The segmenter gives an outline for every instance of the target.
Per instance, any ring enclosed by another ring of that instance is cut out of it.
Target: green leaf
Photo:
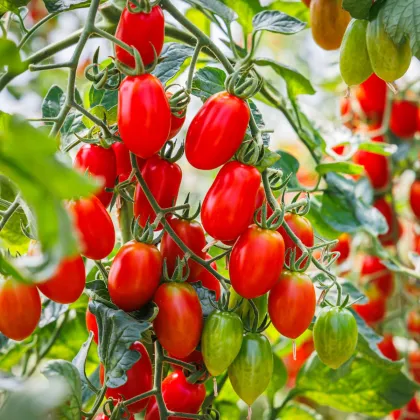
[[[18,49],[15,43],[9,39],[5,38],[0,38],[0,69],[6,67],[11,74],[16,73],[18,74],[25,70],[27,66],[21,61],[20,54]],[[0,9],[1,11],[1,4]]]
[[[262,114],[259,110],[254,102],[255,101],[250,100],[249,103],[250,108],[255,122],[260,130],[261,130],[265,129],[265,125]],[[270,142],[270,137],[269,133],[265,132],[262,135],[263,142],[265,146],[268,146]],[[249,129],[249,133],[251,136],[251,133]]]
[[[287,0],[276,0],[267,7],[271,10],[279,10],[304,22],[309,23],[309,8],[301,1],[292,2]]]
[[[276,152],[274,152],[270,151],[266,146],[264,149],[264,155],[262,161],[258,164],[260,165],[256,166],[259,171],[262,172],[267,168],[271,167],[280,159],[280,155]]]
[[[88,356],[89,351],[93,338],[93,334],[91,331],[87,341],[83,343],[83,344],[75,358],[73,359],[72,363],[77,370],[80,378],[81,384],[81,392],[83,395],[86,391],[90,389],[88,385],[88,381],[86,373],[86,369],[85,367]]]
[[[192,94],[200,98],[203,102],[207,99],[214,94],[224,90],[225,88],[224,84],[226,79],[226,74],[223,70],[213,67],[205,67],[198,70],[195,74],[193,79],[192,90]]]
[[[57,419],[79,420],[80,416],[80,411],[82,407],[81,398],[81,383],[78,370],[69,362],[64,360],[52,360],[45,365],[41,372],[49,379],[57,377],[66,382],[69,390],[66,396],[66,400],[56,412]]]
[[[188,20],[192,22],[203,32],[208,36],[210,36],[210,31],[211,23],[207,16],[202,12],[199,10],[195,8],[190,8],[185,12],[185,16]]]
[[[320,414],[310,407],[300,403],[292,402],[287,404],[285,408],[281,410],[281,415],[275,418],[277,420],[321,420],[324,418]]]
[[[265,30],[266,31],[288,35],[297,33],[301,31],[306,28],[306,23],[299,20],[282,12],[278,11],[262,11],[254,16],[253,20],[252,20],[254,32]]]
[[[1,333],[0,334],[0,350],[7,345],[7,344],[9,340],[9,338],[5,336]]]
[[[59,317],[65,313],[69,310],[69,305],[60,304],[53,301],[47,298],[43,304],[41,317],[37,327],[42,328],[46,326],[56,322],[59,318]]]
[[[88,7],[90,4],[90,0],[43,0],[46,7],[49,13],[50,13],[58,12],[68,10],[73,10],[79,8]]]
[[[361,165],[355,164],[351,162],[331,162],[329,163],[324,163],[316,165],[316,170],[320,175],[324,175],[331,172],[349,174],[354,175],[358,175],[364,173],[364,167]]]
[[[58,85],[53,85],[48,92],[42,103],[41,110],[42,108],[42,114],[43,118],[53,118],[58,116],[60,110],[63,105],[65,100],[64,92]]]
[[[370,9],[372,6],[372,1],[370,0],[343,0],[343,8],[349,12],[353,18],[358,19],[368,19],[369,17],[369,13]]]
[[[242,26],[244,30],[247,34],[252,32],[253,27],[252,20],[254,16],[259,12],[263,10],[259,0],[223,0],[224,5],[225,4],[237,12],[238,16],[238,23]]]
[[[31,0],[0,0],[0,15],[1,15],[8,11],[12,11],[16,13],[18,12],[20,6],[21,7],[26,6],[29,2]]]
[[[112,124],[112,122],[108,121],[108,116],[109,114],[104,106],[100,105],[97,105],[89,110],[89,111],[92,115],[97,117],[101,120],[105,120],[109,123]],[[82,116],[82,121],[85,127],[90,129],[91,128],[95,126],[95,124],[86,116]]]
[[[223,4],[220,0],[187,0],[188,3],[195,5],[212,13],[218,16],[223,20],[228,23],[232,22],[238,18],[237,14],[231,9]]]
[[[200,301],[204,318],[211,314],[210,313],[214,311],[214,307],[210,303],[216,304],[216,293],[212,290],[207,289],[202,285],[201,280],[197,282],[191,283],[191,285],[195,290],[197,294]]]
[[[289,182],[288,186],[292,188],[299,187],[299,184],[297,180],[296,175],[299,169],[299,161],[293,156],[287,152],[279,150],[275,152],[280,155],[280,159],[275,162],[272,166],[273,168],[283,170],[283,179],[291,173],[293,174]]]
[[[337,238],[341,232],[335,229],[326,221],[321,208],[322,205],[317,196],[310,196],[310,212],[304,217],[308,218],[312,225],[318,235],[328,240],[332,240]]]
[[[266,394],[269,400],[271,405],[273,405],[275,396],[277,392],[281,391],[281,390],[285,385],[287,381],[288,377],[287,371],[285,366],[283,362],[280,357],[273,353],[273,374],[269,384],[266,390]]]
[[[364,142],[359,145],[359,150],[363,150],[385,156],[389,156],[397,152],[398,147],[396,145],[392,144],[385,143],[379,142]],[[403,143],[406,144],[406,142]]]

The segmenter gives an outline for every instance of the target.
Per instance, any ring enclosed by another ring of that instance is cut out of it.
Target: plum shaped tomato
[[[69,203],[69,207],[73,215],[76,227],[80,238],[82,254],[86,257],[95,260],[100,260],[106,257],[112,252],[115,242],[115,231],[113,223],[110,216],[103,205],[94,195],[88,198],[81,198]]]
[[[173,138],[178,134],[182,127],[185,121],[186,117],[185,113],[182,110],[180,111],[171,112],[171,127],[168,139],[169,140]],[[171,92],[167,91],[166,90],[166,95],[169,101],[173,95]]]
[[[278,282],[284,263],[285,248],[284,241],[281,234],[276,231],[261,228],[255,225],[251,225],[239,238],[235,244],[232,251],[229,263],[229,272],[232,287],[239,295],[247,299],[256,298],[268,292]]]
[[[246,132],[250,117],[250,113],[249,108],[245,100],[239,98],[227,92],[223,91],[215,94],[208,99],[201,108],[192,121],[188,130],[185,143],[185,148],[186,158],[192,166],[198,169],[208,170],[216,168],[224,164],[233,157],[242,142]]]
[[[84,144],[79,150],[76,155],[74,163],[75,167],[83,171],[88,171],[89,175],[100,178],[103,183],[103,187],[96,196],[106,208],[111,202],[113,193],[105,191],[105,188],[114,188],[115,182],[117,175],[117,170],[116,157],[113,148],[107,148],[92,144]]]
[[[400,358],[399,354],[393,342],[393,336],[390,334],[384,334],[383,340],[377,345],[382,354],[389,359],[395,361],[399,360]]]
[[[201,281],[202,285],[206,288],[215,292],[215,300],[218,301],[220,297],[221,293],[221,286],[219,280],[209,271],[205,268],[201,266],[201,269],[197,275],[196,279],[187,278],[189,282]],[[212,268],[217,271],[217,265],[214,260],[211,264]],[[213,256],[206,254],[205,260],[211,260]]]
[[[368,297],[368,302],[363,304],[354,304],[353,307],[360,317],[369,325],[373,325],[383,320],[385,316],[386,310],[386,301],[381,295],[377,296]]]
[[[412,211],[417,218],[420,219],[420,179],[416,179],[411,186],[410,191],[410,204]]]
[[[97,322],[96,317],[89,309],[89,307],[87,307],[85,321],[86,319],[86,325],[88,332],[92,332],[93,334],[93,339],[97,345],[99,341],[99,335]]]
[[[131,173],[132,167],[130,157],[130,153],[124,143],[120,142],[116,142],[112,144],[112,148],[114,151],[116,159],[116,173],[118,177],[118,181],[121,182],[127,180]],[[141,171],[145,163],[145,160],[138,157],[136,157],[137,163]]]
[[[130,151],[141,158],[146,159],[154,155],[161,149],[168,138],[170,130],[171,118],[171,113],[169,104],[163,87],[160,81],[154,76],[150,74],[145,74],[137,76],[129,76],[124,79],[120,86],[118,98],[118,126],[120,135],[124,143]]]
[[[162,257],[160,252],[154,245],[139,242],[132,240],[121,247],[114,259],[108,277],[108,288],[111,299],[118,307],[128,312],[138,310],[152,299],[156,290],[158,287],[162,271]]]
[[[159,341],[166,350],[176,358],[182,358],[187,356],[193,352],[200,341],[203,324],[203,315],[200,301],[195,290],[189,283],[170,282],[160,285],[154,297],[154,301],[159,308],[159,312],[153,322],[153,326],[157,337]]]
[[[413,310],[408,313],[407,322],[407,329],[409,333],[415,340],[420,341],[420,312],[417,310]]]
[[[77,254],[77,256],[64,259],[59,265],[55,274],[44,282],[37,285],[39,290],[47,297],[55,302],[63,304],[69,304],[75,302],[81,295],[84,289],[86,280],[84,261],[81,256]]]
[[[386,201],[384,197],[376,199],[373,205],[376,209],[380,211],[385,218],[388,225],[388,231],[385,233],[378,236],[379,239],[384,246],[395,245],[395,239],[393,233],[393,225],[394,213],[392,208],[390,204]],[[402,225],[398,218],[396,221],[396,239],[399,240],[403,234],[403,230]]]
[[[180,168],[177,163],[172,163],[156,154],[147,160],[142,170],[142,175],[144,180],[160,207],[164,208],[168,208],[175,205],[177,199],[182,177],[182,173]],[[139,223],[143,228],[147,221],[153,223],[155,219],[156,215],[151,206],[141,186],[138,184],[135,191],[134,202],[134,216],[139,219]]]
[[[41,313],[41,301],[37,286],[18,282],[10,278],[0,277],[0,332],[10,339],[18,341],[23,340],[31,335],[35,329],[40,319]]]
[[[116,38],[137,49],[145,66],[150,65],[155,59],[155,52],[158,57],[162,50],[164,41],[164,15],[160,6],[154,6],[149,13],[139,12],[141,13],[133,13],[125,8],[122,12],[118,26],[115,34]],[[116,58],[123,63],[131,67],[135,67],[135,61],[133,55],[117,45],[116,44],[115,49]]]
[[[135,342],[131,345],[130,350],[138,352],[141,356],[126,373],[127,375],[127,382],[122,386],[115,388],[108,387],[106,393],[106,398],[112,398],[116,400],[127,400],[148,391],[152,389],[153,383],[152,364],[148,353],[144,345],[140,342]],[[145,409],[149,401],[149,397],[127,406],[128,410],[132,413],[138,413]],[[103,365],[101,363],[100,368],[100,381],[103,385],[105,373]]]
[[[333,247],[332,251],[341,253],[337,260],[337,263],[340,264],[347,260],[350,254],[351,250],[351,238],[349,234],[347,233],[342,233],[338,238],[338,243]]]
[[[268,301],[268,310],[272,323],[279,333],[288,338],[295,339],[301,335],[310,325],[315,314],[316,300],[315,288],[310,278],[305,273],[293,272],[284,269],[278,282],[270,291]]]
[[[255,167],[243,164],[236,161],[232,161],[223,166],[206,195],[202,205],[201,218],[205,231],[215,239],[223,241],[229,241],[236,240],[241,233],[245,231],[252,222],[256,203],[257,196],[261,181],[261,176],[259,172]]]
[[[377,256],[365,255],[362,261],[361,274],[361,283],[365,285],[369,289],[373,288],[376,289],[376,294],[381,296],[385,298],[389,298],[392,294],[394,290],[394,280],[392,272],[383,264],[381,262],[380,258],[376,257]]]
[[[385,81],[379,78],[376,74],[372,74],[368,79],[356,88],[356,96],[361,108],[368,118],[375,120],[381,120],[385,110],[387,91],[387,86]]]
[[[417,103],[406,100],[397,100],[393,102],[390,123],[390,128],[393,133],[397,136],[403,138],[410,138],[414,136],[417,130],[417,120],[418,108]]]

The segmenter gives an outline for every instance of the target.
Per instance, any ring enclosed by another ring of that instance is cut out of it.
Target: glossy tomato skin
[[[372,74],[368,79],[356,88],[356,98],[357,98],[361,108],[366,115],[368,117],[372,119],[381,120],[385,110],[387,90],[387,86],[384,81],[374,74]]]
[[[168,139],[169,140],[173,138],[178,134],[182,127],[185,121],[186,117],[185,112],[181,111],[174,111],[176,112],[171,112],[171,127]],[[173,95],[170,91],[166,91],[166,95],[168,99],[169,100]]]
[[[130,348],[132,350],[140,353],[140,358],[127,372],[127,382],[122,386],[115,388],[108,387],[106,393],[106,398],[112,398],[116,400],[127,400],[148,391],[152,389],[153,383],[152,364],[148,353],[144,345],[140,342],[134,342]],[[138,413],[145,409],[149,401],[149,397],[127,406],[131,413]],[[104,370],[103,365],[100,365],[100,381],[102,385],[104,382]]]
[[[88,331],[93,333],[93,338],[94,342],[98,345],[99,339],[99,335],[97,321],[95,316],[91,311],[90,313],[89,307],[87,307],[85,321],[86,319],[86,326]]]
[[[203,318],[201,305],[196,292],[190,284],[186,283],[171,282],[162,284],[158,289],[154,297],[154,301],[159,309],[158,315],[153,322],[153,325],[157,338],[164,348],[176,358],[186,357],[194,351],[200,341],[203,324]]]
[[[115,154],[116,160],[116,173],[118,177],[118,182],[122,182],[128,179],[131,173],[132,169],[130,158],[130,152],[123,142],[115,142],[111,146]],[[141,171],[145,163],[145,160],[138,157],[136,157],[137,163],[140,170]]]
[[[156,55],[159,56],[162,50],[164,41],[164,15],[160,6],[154,6],[150,13],[131,13],[125,7],[122,14],[115,34],[116,38],[137,49],[140,54],[144,65],[150,65],[154,60],[154,50],[156,51]],[[123,63],[131,67],[135,67],[135,61],[132,55],[116,44],[115,49],[116,58]]]
[[[201,348],[205,365],[207,369],[212,376],[217,376],[224,372],[233,362],[240,351],[243,337],[243,324],[238,314],[231,312],[215,310],[207,318],[204,325],[201,341]]]
[[[115,257],[110,270],[108,280],[108,288],[112,301],[120,308],[128,312],[138,310],[152,299],[159,285],[160,279],[162,272],[162,257],[160,252],[154,245],[142,243],[134,240],[123,245],[120,249]]]
[[[382,213],[385,218],[389,228],[387,232],[378,236],[379,239],[384,246],[395,245],[395,242],[393,236],[393,230],[392,226],[393,222],[393,211],[391,205],[385,200],[386,199],[382,197],[377,199],[374,203],[374,207]],[[403,229],[401,223],[399,219],[397,219],[397,227],[396,225],[397,233],[397,240],[399,240],[403,233]]]
[[[279,333],[288,338],[295,339],[301,335],[310,325],[315,314],[316,300],[315,288],[310,278],[304,273],[292,272],[284,269],[279,280],[271,290],[269,294],[268,305],[268,310],[272,323]]]
[[[187,381],[185,376],[182,371],[178,371],[171,374],[164,379],[162,383],[162,393],[165,404],[168,410],[173,411],[193,414],[197,414],[206,396],[206,389],[204,384],[192,384]],[[160,420],[159,410],[156,402],[153,397],[146,410],[145,420]],[[185,418],[170,416],[168,420],[180,420]]]
[[[215,239],[225,241],[236,240],[241,233],[245,231],[252,222],[256,203],[257,196],[261,181],[261,176],[259,172],[255,167],[243,164],[236,161],[232,161],[223,166],[206,195],[202,205],[201,216],[203,226],[206,232]]]
[[[262,229],[255,225],[251,225],[240,237],[234,246],[231,255],[229,265],[229,272],[232,287],[239,295],[247,299],[256,298],[268,292],[277,283],[284,264],[285,247],[283,238],[278,232],[266,229]]]
[[[0,332],[9,338],[17,341],[21,341],[30,336],[35,329],[40,319],[41,313],[41,302],[39,293],[36,286],[17,282],[11,279],[5,279],[0,282]]]
[[[167,208],[175,205],[177,199],[182,178],[182,173],[178,164],[170,162],[156,155],[147,160],[142,170],[142,175],[151,192],[158,203],[163,208]],[[134,201],[134,216],[139,219],[140,225],[144,227],[148,219],[150,223],[154,222],[156,215],[149,202],[140,185],[138,184],[135,191]]]
[[[239,397],[246,403],[250,405],[265,391],[271,379],[273,371],[273,356],[270,343],[265,336],[257,333],[247,333],[243,338],[241,348],[238,355],[232,364],[228,367],[228,376],[233,388]]]
[[[395,420],[414,420],[420,418],[420,409],[417,402],[415,397],[413,397],[408,403],[408,404],[401,409],[392,411],[392,418]]]
[[[410,138],[414,136],[417,130],[417,118],[418,108],[416,103],[405,100],[397,100],[393,101],[391,115],[390,124],[390,128],[393,133],[397,136],[403,138]]]
[[[373,288],[375,289],[375,294],[381,296],[385,298],[389,298],[393,294],[394,288],[394,278],[392,273],[386,266],[382,264],[380,258],[373,256],[368,255],[363,258],[362,262],[361,273],[361,281],[368,289]]]
[[[220,298],[221,292],[221,286],[219,280],[205,268],[202,266],[197,277],[197,281],[201,281],[202,285],[206,288],[215,292],[215,298],[217,302]],[[210,264],[212,268],[217,271],[217,265],[215,261]],[[211,260],[213,256],[206,254],[205,260]],[[189,279],[187,281],[195,282]]]
[[[214,169],[224,164],[233,157],[242,142],[246,132],[250,117],[250,113],[247,102],[226,92],[219,92],[210,97],[204,104],[194,118],[191,123],[188,130],[185,143],[185,149],[186,157],[190,164],[197,169],[208,170]]]
[[[82,255],[93,260],[100,260],[106,257],[112,252],[115,242],[115,231],[113,223],[110,216],[103,205],[95,196],[87,198],[81,198],[78,200],[70,202],[69,206],[74,218],[75,224],[79,234],[81,250]]]
[[[393,342],[393,338],[391,334],[384,334],[384,336],[383,340],[379,343],[378,342],[378,347],[382,354],[392,361],[396,361],[400,359],[400,357],[396,348]]]
[[[347,260],[350,254],[351,250],[351,238],[349,234],[347,233],[342,233],[338,238],[338,242],[333,249],[334,252],[340,252],[340,255],[337,260],[337,263],[340,264]]]
[[[416,179],[411,186],[410,191],[410,195],[409,200],[410,198],[410,204],[412,211],[417,218],[420,219],[420,180]]]
[[[95,420],[110,420],[110,418],[106,416],[106,415],[102,413],[102,414],[97,415],[95,418]],[[121,419],[126,420],[135,420],[135,417],[132,415],[129,416],[131,417],[121,417]]]
[[[171,120],[171,113],[169,104],[163,87],[160,81],[154,76],[150,74],[145,74],[133,77],[129,76],[124,79],[120,86],[118,100],[118,125],[121,138],[129,150],[141,158],[145,159],[149,158],[158,152],[163,146],[169,136]]]
[[[59,265],[57,271],[54,276],[48,279],[47,281],[37,285],[39,290],[47,297],[55,302],[63,304],[69,304],[74,302],[82,295],[85,285],[86,279],[84,262],[81,256],[77,254],[77,256],[64,259]]]
[[[329,367],[333,369],[337,369],[349,359],[355,351],[358,339],[358,330],[356,321],[351,312],[346,309],[335,307],[327,307],[322,309],[317,318],[314,326],[313,335],[315,348],[321,361]]]
[[[113,193],[105,191],[105,188],[114,188],[115,182],[117,175],[117,170],[116,157],[113,148],[107,148],[92,144],[84,144],[79,150],[76,155],[74,163],[75,167],[84,172],[87,170],[90,176],[100,178],[101,182],[103,182],[103,187],[96,196],[106,208],[111,202]]]
[[[168,222],[172,228],[186,246],[201,258],[205,258],[206,253],[202,250],[207,244],[204,231],[199,222],[175,218],[171,218]],[[176,267],[177,256],[181,259],[185,256],[185,254],[174,241],[166,230],[162,237],[161,248],[162,257],[166,259],[167,266],[169,274],[171,277]],[[190,270],[188,281],[192,282],[198,280],[198,276],[202,270],[202,266],[190,259],[189,258],[188,263]]]
[[[382,297],[375,297],[373,298],[369,298],[367,303],[363,304],[354,304],[353,306],[354,310],[358,313],[360,317],[364,319],[367,324],[373,325],[383,320],[385,316],[386,310],[386,300]]]
[[[409,333],[414,339],[419,340],[420,340],[420,315],[419,311],[415,310],[413,310],[408,313],[407,322],[407,329]]]

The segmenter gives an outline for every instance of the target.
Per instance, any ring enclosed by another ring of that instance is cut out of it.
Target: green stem
[[[19,208],[20,204],[20,193],[19,195],[18,193],[13,202],[9,207],[3,214],[2,216],[2,220],[0,222],[0,231],[4,228],[6,224],[18,208]]]
[[[191,93],[192,89],[193,77],[195,68],[200,52],[202,48],[200,41],[198,41],[195,47],[193,55],[191,59],[188,75],[186,86],[187,93]]]
[[[129,399],[125,401],[125,404],[128,406],[144,399],[155,395],[159,392],[158,391],[157,389],[153,389],[149,391],[136,396]]]
[[[163,362],[173,364],[184,368],[191,372],[197,371],[196,370],[195,366],[189,363],[184,362],[177,359],[165,356],[163,360]]]
[[[95,402],[92,408],[85,416],[88,418],[93,418],[100,407],[105,396],[106,390],[107,390],[107,386],[104,384],[100,391],[95,400]]]
[[[105,283],[107,283],[108,277],[108,273],[106,269],[100,260],[95,260],[95,263],[102,275]]]
[[[155,344],[155,368],[154,385],[154,389],[159,390],[156,394],[156,400],[159,410],[159,415],[161,420],[167,420],[168,416],[168,411],[165,404],[161,391],[162,385],[163,359],[164,359],[163,350],[161,345],[156,339]]]
[[[132,239],[131,224],[133,217],[133,203],[127,200],[120,196],[118,199],[117,204],[119,206],[118,213],[118,218],[122,239],[123,244],[131,240]]]
[[[60,11],[56,12],[54,12],[46,16],[34,25],[22,38],[17,46],[18,49],[21,49],[25,44],[38,29],[47,22],[62,12]]]

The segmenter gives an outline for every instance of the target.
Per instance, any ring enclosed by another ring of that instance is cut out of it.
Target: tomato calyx
[[[175,212],[172,214],[177,218],[183,220],[192,222],[193,221],[197,218],[201,211],[201,202],[199,202],[196,210],[192,212],[190,202],[189,204],[190,193],[187,193],[187,195],[183,205],[181,206],[184,208],[181,215],[180,215]]]
[[[258,75],[253,68],[253,67],[245,64],[245,65],[240,67],[227,77],[225,85],[226,89],[228,93],[237,97],[244,100],[249,99],[257,93],[261,87],[261,80]],[[253,75],[249,75],[252,71]]]
[[[134,238],[136,242],[139,242],[147,244],[151,244],[155,245],[160,241],[163,234],[163,231],[157,236],[159,237],[154,238],[154,230],[156,227],[156,222],[151,224],[148,219],[143,229],[139,222],[139,218],[133,218],[131,226],[132,237]]]
[[[147,66],[144,65],[143,61],[139,52],[135,47],[126,45],[126,50],[131,53],[133,57],[135,62],[135,66],[133,67],[121,62],[114,56],[114,63],[119,72],[131,77],[139,76],[147,73],[151,73],[157,65],[158,61],[158,55],[155,48],[153,44],[150,44],[154,55],[154,59],[152,63]]]
[[[285,205],[281,206],[273,211],[268,209],[266,200],[263,204],[259,209],[257,209],[254,215],[254,221],[256,225],[262,229],[276,230],[283,224],[285,212]]]
[[[184,146],[182,143],[176,152],[175,150],[176,146],[176,141],[168,140],[165,144],[162,149],[159,153],[162,159],[164,159],[171,163],[174,163],[180,159],[184,153]]]
[[[169,105],[170,103],[171,112],[175,117],[180,118],[184,118],[186,114],[187,108],[189,104],[191,99],[190,94],[186,89],[181,86],[177,84],[171,84],[164,89],[168,97]],[[174,86],[180,86],[180,89],[174,93],[168,92],[168,88],[169,89]]]
[[[264,156],[264,146],[258,144],[258,142],[253,139],[243,141],[243,142],[238,150],[235,155],[236,159],[240,162],[247,165],[253,166],[257,166],[262,160]]]
[[[127,10],[131,13],[135,14],[138,13],[144,13],[149,14],[154,6],[159,5],[160,1],[160,0],[151,1],[149,0],[127,0],[126,3]]]
[[[182,259],[178,255],[176,258],[176,262],[174,272],[170,277],[167,265],[166,258],[164,259],[163,266],[163,278],[165,282],[177,282],[179,283],[186,282],[190,274],[190,268],[188,262],[189,255],[186,254]]]
[[[246,299],[250,305],[251,309],[248,313],[246,317],[242,319],[245,333],[256,333],[260,334],[266,330],[270,325],[271,321],[267,312],[261,322],[259,318],[259,312],[258,308],[253,300],[254,299]],[[243,300],[238,303],[242,304]]]

